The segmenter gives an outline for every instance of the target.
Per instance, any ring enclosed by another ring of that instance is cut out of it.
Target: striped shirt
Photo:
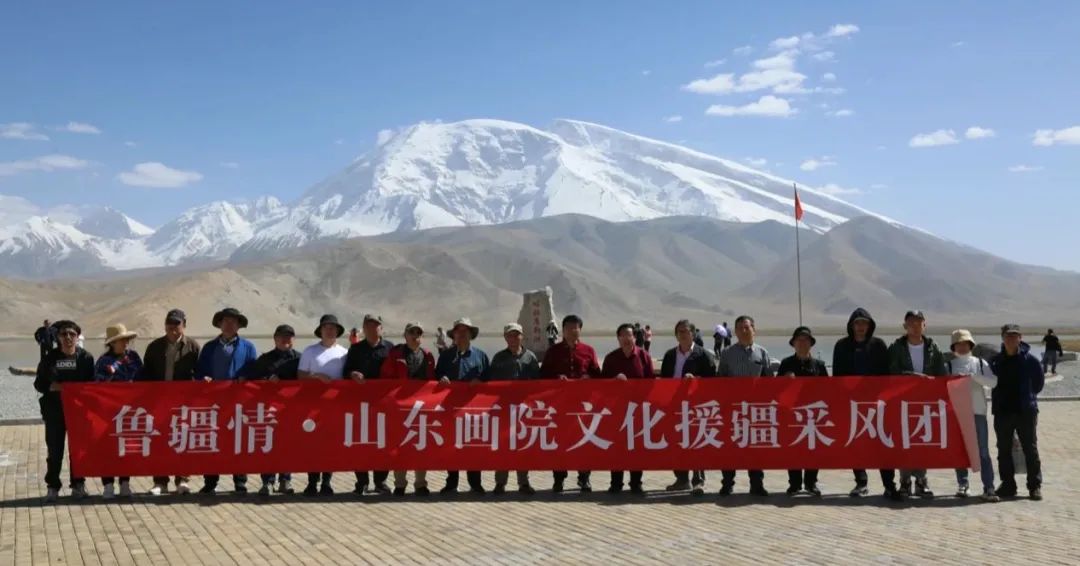
[[[762,347],[756,343],[747,348],[737,343],[723,350],[720,356],[718,376],[729,377],[747,377],[772,376],[771,364],[768,352]]]

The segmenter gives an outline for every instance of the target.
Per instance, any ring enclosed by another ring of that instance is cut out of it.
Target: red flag
[[[797,189],[793,184],[795,203],[795,217],[797,221],[800,221],[803,217],[804,212],[802,206]]]

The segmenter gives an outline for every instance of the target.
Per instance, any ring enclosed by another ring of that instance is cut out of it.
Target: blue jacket
[[[99,382],[104,381],[114,381],[123,382],[134,381],[140,374],[144,364],[136,351],[128,349],[123,356],[118,357],[111,352],[101,355],[95,364],[95,373],[94,380]]]
[[[476,379],[487,382],[490,378],[490,361],[486,353],[472,345],[464,356],[459,356],[458,347],[451,347],[440,354],[435,370],[436,379],[446,376],[452,381],[469,381]]]
[[[220,338],[215,338],[204,345],[201,349],[196,368],[195,380],[200,380],[208,375],[216,380],[235,380],[241,375],[241,371],[247,364],[257,361],[257,351],[253,343],[241,337],[237,337],[236,348],[232,357],[228,375],[224,376],[213,375],[213,365],[215,355],[222,346]]]
[[[1030,346],[1026,343],[1021,343],[1018,354],[1014,356],[1007,356],[1003,345],[1002,351],[991,359],[990,364],[991,369],[998,378],[998,382],[992,391],[992,414],[1013,414],[1023,412],[1038,412],[1037,396],[1043,389],[1045,380],[1041,363],[1030,351]]]

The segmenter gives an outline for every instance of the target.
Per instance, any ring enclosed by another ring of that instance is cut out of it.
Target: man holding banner
[[[693,338],[692,325],[688,319],[682,319],[677,322],[674,328],[674,334],[678,345],[665,353],[661,363],[660,378],[679,378],[716,377],[717,360],[708,351],[694,343]],[[692,473],[688,470],[674,470],[675,482],[666,487],[665,491],[680,491],[691,490],[694,496],[703,496],[706,478],[704,470],[695,469]]]
[[[735,331],[737,343],[724,350],[718,365],[718,375],[724,377],[772,377],[771,361],[767,350],[754,342],[755,336],[755,320],[748,315],[741,315],[735,321]],[[770,495],[764,486],[764,471],[752,469],[748,471],[750,482],[750,495],[765,497]],[[719,495],[723,497],[732,495],[736,473],[735,470],[723,470],[722,486]]]
[[[600,377],[611,378],[622,381],[630,379],[654,379],[654,371],[652,358],[645,352],[643,348],[636,345],[634,324],[624,323],[617,327],[616,335],[620,346],[605,356]],[[643,477],[643,471],[630,471],[629,487],[632,494],[644,494],[642,483]],[[613,470],[610,475],[611,479],[608,493],[617,494],[623,490],[623,482],[624,472],[620,470]]]
[[[545,355],[541,370],[541,379],[575,380],[599,377],[601,373],[595,349],[591,346],[582,342],[580,338],[583,325],[582,319],[577,314],[569,314],[562,320],[563,341],[549,348]],[[577,483],[582,494],[590,493],[592,489],[590,481],[591,471],[578,471]],[[553,473],[554,479],[553,492],[558,493],[563,492],[565,480],[569,474],[565,471],[558,470]]]

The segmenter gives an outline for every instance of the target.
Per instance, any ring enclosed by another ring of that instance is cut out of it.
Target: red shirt
[[[581,342],[577,343],[572,347],[564,341],[556,344],[548,349],[544,358],[540,374],[541,378],[557,378],[562,374],[571,379],[579,379],[586,376],[599,377],[601,373],[596,353],[593,347]]]
[[[601,377],[613,378],[622,373],[628,378],[651,378],[655,377],[653,362],[650,355],[642,348],[635,346],[629,357],[619,347],[605,356]]]

